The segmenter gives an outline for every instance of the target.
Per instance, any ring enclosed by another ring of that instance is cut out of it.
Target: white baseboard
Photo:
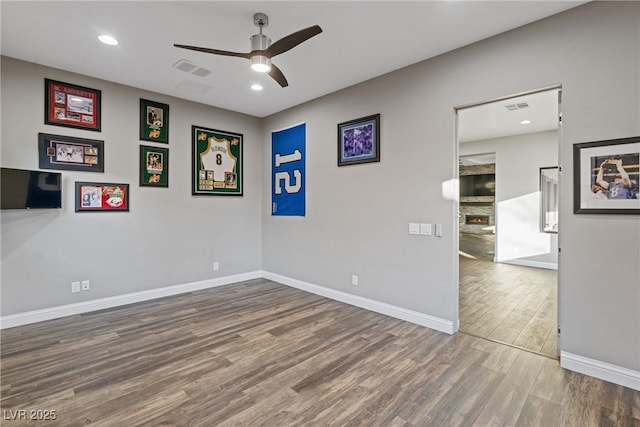
[[[4,329],[77,314],[106,309],[149,300],[230,284],[263,277],[260,271],[251,272],[212,279],[149,290],[71,304],[10,315],[0,317],[0,329]]]
[[[560,364],[563,368],[584,374],[630,388],[635,390],[640,391],[640,372],[624,368],[614,365],[566,352],[561,352],[560,359]]]
[[[506,260],[498,261],[500,263],[516,265],[530,267],[548,269],[554,270],[558,270],[558,264],[556,263],[536,261],[520,259],[510,259]]]
[[[164,297],[260,278],[268,279],[289,286],[352,305],[433,329],[450,334],[457,332],[452,322],[447,320],[358,296],[287,277],[263,271],[257,271],[247,273],[160,288],[72,304],[4,316],[0,317],[0,329],[5,329],[63,317],[91,312]]]
[[[452,321],[447,320],[388,304],[325,287],[264,271],[262,277],[282,284],[352,305],[375,312],[406,321],[450,334],[456,333],[457,329],[455,329]]]

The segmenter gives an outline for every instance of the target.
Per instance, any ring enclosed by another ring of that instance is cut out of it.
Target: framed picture
[[[379,136],[380,128],[380,114],[373,115],[361,118],[338,124],[338,166],[375,162],[380,162],[380,140]]]
[[[575,144],[573,149],[574,159],[574,214],[640,214],[639,182],[640,136],[634,137]]]
[[[540,175],[540,231],[546,233],[558,233],[559,217],[559,168],[558,166],[540,168],[539,177]]]
[[[168,148],[159,148],[148,146],[140,146],[140,186],[161,187],[168,187],[168,176],[169,172],[168,168],[169,164],[169,152]]]
[[[193,125],[192,130],[192,195],[243,195],[243,179],[242,175],[243,155],[242,149],[243,141],[243,134],[210,129]]]
[[[169,105],[143,99],[140,99],[140,140],[164,143],[169,143]]]
[[[96,211],[129,211],[129,184],[104,183],[92,182],[75,182],[75,212]]]
[[[42,133],[38,133],[39,168],[44,169],[52,169],[95,172],[104,172],[104,141]]]
[[[101,130],[101,91],[89,88],[47,79],[45,79],[45,124],[67,127],[77,128],[100,132]]]

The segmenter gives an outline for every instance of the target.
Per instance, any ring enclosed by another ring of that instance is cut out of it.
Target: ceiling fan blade
[[[281,87],[287,87],[288,83],[284,75],[281,70],[272,63],[271,65],[271,69],[272,70],[267,73],[278,83],[279,83]]]
[[[228,56],[241,57],[247,59],[251,57],[250,53],[243,53],[227,51],[200,47],[185,45],[178,44],[174,44],[175,47],[191,50],[207,53]]]
[[[300,30],[291,34],[275,42],[269,47],[263,51],[264,55],[270,58],[285,52],[293,48],[314,36],[322,32],[322,29],[317,25]]]

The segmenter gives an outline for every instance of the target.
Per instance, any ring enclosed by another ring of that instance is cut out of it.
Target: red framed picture
[[[104,183],[92,182],[75,182],[75,212],[92,211],[129,211],[129,184]]]
[[[77,128],[100,132],[101,130],[101,91],[99,90],[65,83],[45,78],[45,124],[67,127]]]

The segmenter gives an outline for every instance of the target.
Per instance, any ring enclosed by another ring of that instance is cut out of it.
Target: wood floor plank
[[[504,380],[495,391],[474,424],[478,426],[499,425],[510,425],[515,426],[537,377],[542,367],[542,358],[534,354],[526,352],[521,352],[516,360],[505,376]],[[521,393],[514,393],[514,388],[520,389]]]
[[[529,395],[517,420],[515,425],[525,427],[533,426],[546,427],[556,426],[562,409],[561,405],[549,401],[533,395]]]
[[[476,259],[460,256],[459,306],[460,330],[473,335],[512,345],[542,354],[557,359],[557,273],[552,270],[497,263],[486,257],[478,256],[494,246],[493,235],[475,235],[467,233],[460,233],[460,251],[474,255]]]
[[[461,333],[449,335],[260,279],[112,309],[3,330],[0,334],[0,402],[3,427],[37,424],[10,417],[22,410],[56,410],[57,419],[36,425],[67,426],[236,426],[294,427],[301,426],[400,426],[404,427],[490,425],[545,425],[556,419],[558,426],[638,426],[640,422],[640,392],[561,369],[556,360]],[[514,301],[508,294],[500,298],[513,306]],[[538,311],[531,316],[546,320]],[[542,293],[532,300],[546,300]]]

